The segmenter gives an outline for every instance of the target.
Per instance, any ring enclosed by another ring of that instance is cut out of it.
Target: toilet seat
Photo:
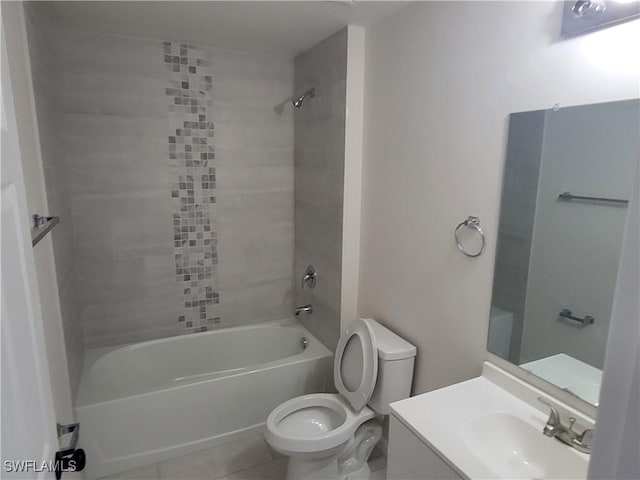
[[[329,450],[341,446],[349,440],[360,425],[375,416],[375,412],[366,406],[358,412],[354,412],[342,397],[338,394],[323,394],[319,393],[297,397],[281,404],[273,410],[267,418],[265,436],[268,443],[282,453],[309,453]],[[313,427],[307,428],[310,423]]]
[[[375,416],[375,412],[366,406],[373,392],[377,378],[378,356],[373,330],[366,320],[360,319],[349,324],[340,339],[336,349],[334,364],[334,382],[339,394],[311,394],[294,398],[281,404],[272,411],[267,420],[265,437],[272,446],[284,453],[305,453],[326,451],[342,445],[350,439],[361,424]]]
[[[365,319],[358,319],[349,324],[340,338],[336,350],[334,364],[334,382],[337,390],[349,403],[355,411],[360,411],[369,401],[373,393],[376,384],[378,365],[378,353],[372,328]]]

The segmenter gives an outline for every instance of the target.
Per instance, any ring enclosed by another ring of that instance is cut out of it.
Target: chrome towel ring
[[[477,257],[481,255],[484,251],[486,246],[486,242],[484,233],[480,225],[480,218],[476,216],[470,216],[465,220],[456,226],[454,233],[454,236],[458,249],[465,255],[469,257]],[[470,253],[465,250],[458,236],[458,233],[461,227],[463,226],[474,229],[480,235],[482,242],[480,250],[476,253]]]

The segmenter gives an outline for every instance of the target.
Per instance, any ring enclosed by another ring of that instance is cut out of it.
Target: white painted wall
[[[358,317],[358,292],[360,249],[360,231],[362,187],[364,99],[365,65],[365,31],[362,27],[350,25],[347,30],[346,105],[344,171],[344,183],[342,229],[342,269],[340,321],[342,329],[350,322]]]
[[[639,102],[617,102],[610,104],[546,112],[544,140],[528,281],[520,362],[524,363],[560,353],[565,353],[602,370],[624,230],[628,211],[628,207],[599,203],[557,201],[558,193],[571,191],[577,194],[629,199],[640,153]],[[558,318],[558,312],[567,307],[580,317],[589,314],[596,319],[592,325],[581,327]]]
[[[492,279],[502,168],[505,150],[507,115],[512,112],[549,108],[557,102],[564,106],[618,100],[638,97],[639,60],[633,47],[640,41],[637,21],[570,40],[559,41],[560,2],[426,2],[413,4],[367,30],[366,55],[364,156],[359,315],[375,317],[418,346],[414,392],[423,392],[478,375],[484,358]],[[488,240],[487,252],[477,259],[466,258],[457,251],[453,238],[453,227],[469,215],[479,215]]]

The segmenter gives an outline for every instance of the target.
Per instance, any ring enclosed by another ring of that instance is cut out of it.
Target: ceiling
[[[393,13],[409,3],[405,1],[336,1],[65,1],[48,3],[52,23],[58,27],[112,34],[187,42],[217,47],[293,56],[307,49],[348,24],[367,26]]]

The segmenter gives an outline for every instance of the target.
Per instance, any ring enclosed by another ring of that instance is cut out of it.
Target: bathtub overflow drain
[[[302,337],[300,340],[300,345],[303,350],[307,348],[308,346],[308,341],[306,337]]]

